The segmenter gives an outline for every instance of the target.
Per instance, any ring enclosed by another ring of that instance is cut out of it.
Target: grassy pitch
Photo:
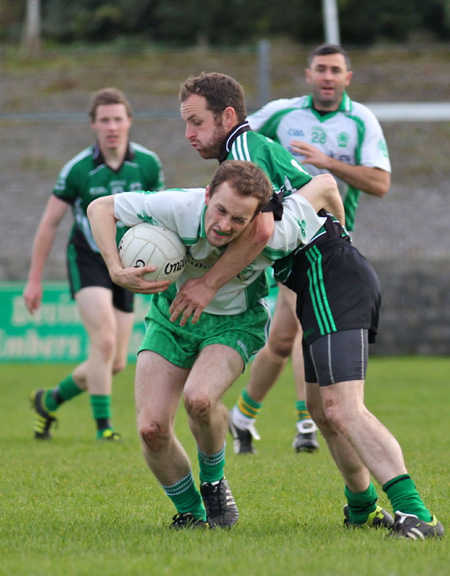
[[[342,527],[343,484],[323,441],[318,454],[295,454],[291,446],[295,431],[294,390],[290,365],[266,400],[257,428],[263,438],[257,445],[258,455],[235,457],[230,439],[227,449],[226,473],[240,511],[240,521],[232,531],[189,531],[172,533],[168,527],[175,510],[143,463],[135,427],[133,399],[133,365],[116,378],[113,399],[114,423],[125,439],[121,444],[97,443],[86,394],[63,406],[58,413],[59,425],[50,442],[35,441],[32,436],[33,415],[27,399],[34,388],[52,386],[66,375],[72,366],[60,365],[3,364],[1,368],[1,417],[0,576],[41,576],[216,575],[270,576],[276,575],[390,576],[415,574],[448,575],[449,565],[449,536],[440,541],[413,542],[388,539],[382,531],[346,530]],[[428,507],[436,514],[450,533],[449,396],[450,358],[372,358],[366,386],[366,404],[395,435],[402,445],[407,466]],[[198,478],[196,450],[181,406],[177,420],[177,433],[192,458],[194,474]],[[245,373],[225,397],[226,404],[231,407],[249,375]],[[377,486],[381,505],[390,507],[381,489]]]

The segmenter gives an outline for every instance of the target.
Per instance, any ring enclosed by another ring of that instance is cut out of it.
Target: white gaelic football
[[[167,228],[157,226],[147,223],[140,223],[130,228],[124,235],[120,242],[118,249],[123,267],[142,267],[148,265],[158,266],[156,270],[145,274],[144,279],[151,281],[160,281],[167,280],[171,283],[175,282],[183,272],[186,261],[186,248],[178,235]]]

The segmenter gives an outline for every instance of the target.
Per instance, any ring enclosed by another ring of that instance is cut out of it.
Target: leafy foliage
[[[114,41],[123,37],[137,37],[146,42],[156,42],[179,45],[246,45],[261,38],[274,37],[286,37],[299,43],[317,43],[323,40],[322,2],[305,0],[267,0],[263,3],[258,0],[188,0],[99,0],[78,0],[74,3],[63,0],[41,0],[43,38],[61,42],[97,42]],[[435,41],[450,41],[450,0],[364,0],[337,0],[342,43],[367,45],[380,40],[403,42],[419,37]],[[0,0],[0,39],[9,40],[19,37],[27,0]]]

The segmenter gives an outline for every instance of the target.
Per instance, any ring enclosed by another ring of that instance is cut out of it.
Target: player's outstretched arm
[[[252,262],[260,253],[273,233],[274,225],[273,213],[263,213],[258,215],[236,240],[230,243],[222,256],[216,263],[202,278],[189,280],[182,286],[171,306],[171,321],[175,321],[182,314],[180,325],[184,326],[192,315],[191,323],[196,323],[204,309],[211,301],[218,289],[234,278]]]
[[[116,219],[114,213],[114,196],[107,196],[95,200],[88,206],[87,213],[95,241],[108,268],[109,273],[113,282],[133,292],[151,294],[163,291],[168,287],[169,281],[153,282],[144,280],[143,275],[156,269],[156,266],[147,266],[140,268],[123,268],[120,259],[116,243]]]

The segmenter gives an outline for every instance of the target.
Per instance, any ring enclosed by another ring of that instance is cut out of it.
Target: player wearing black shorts
[[[283,283],[297,294],[297,315],[304,330],[303,339],[303,350],[305,354],[305,374],[307,381],[325,386],[344,381],[365,379],[367,366],[368,344],[375,342],[378,326],[379,312],[381,301],[381,290],[379,280],[373,268],[351,243],[349,238],[338,223],[328,220],[323,234],[305,248],[296,254],[293,260],[290,275]]]
[[[322,234],[294,255],[289,263],[281,262],[274,267],[283,283],[297,294],[297,315],[303,329],[303,348],[308,409],[319,427],[346,482],[345,491],[348,503],[344,508],[344,524],[349,527],[365,525],[369,527],[388,527],[394,534],[411,538],[441,537],[444,532],[442,525],[425,507],[405,466],[401,449],[393,435],[364,406],[364,388],[368,358],[368,344],[376,341],[381,295],[380,283],[374,269],[352,244],[342,227],[328,217]],[[377,504],[377,492],[369,477],[372,473],[392,503],[395,519]]]
[[[364,389],[367,360],[367,343],[376,333],[380,300],[379,284],[373,269],[348,241],[340,228],[328,220],[322,234],[296,253],[290,277],[286,278],[289,267],[277,266],[277,276],[298,295],[297,313],[303,325],[307,362],[307,404],[312,417],[320,429],[345,482],[345,492],[348,504],[344,508],[345,526],[390,527],[394,534],[414,539],[443,536],[443,526],[427,509],[406,469],[401,449],[396,439],[364,405]],[[249,154],[250,150],[241,139],[249,132],[242,133],[246,113],[242,86],[234,79],[223,74],[211,73],[188,79],[181,88],[181,115],[186,124],[186,137],[203,158],[217,158],[220,162],[222,150],[245,154],[247,158],[263,167],[271,178],[271,170],[281,170],[279,144],[270,140],[264,160],[261,155],[255,161]],[[194,323],[219,288],[232,277],[240,272],[258,249],[258,243],[264,243],[259,221],[254,227],[248,227],[249,235],[244,234],[229,246],[216,265],[202,278],[181,289],[171,308],[172,320],[181,315],[181,322],[186,322],[191,315]],[[378,496],[370,475],[377,480],[390,500],[396,520],[377,504]]]
[[[106,266],[93,238],[86,213],[87,207],[95,198],[137,190],[158,190],[163,187],[164,181],[160,160],[153,152],[128,140],[131,126],[131,107],[124,94],[118,90],[110,88],[98,91],[92,96],[89,112],[92,128],[96,135],[96,143],[82,151],[64,166],[43,215],[34,239],[31,264],[24,293],[25,304],[32,314],[40,307],[42,296],[42,274],[53,243],[56,231],[65,213],[71,206],[74,220],[67,247],[67,260],[70,289],[89,339],[89,351],[87,359],[53,389],[38,389],[32,393],[32,404],[36,414],[34,429],[35,439],[49,439],[51,427],[56,420],[55,411],[65,402],[88,390],[97,431],[95,436],[101,440],[119,440],[120,436],[111,423],[111,408],[112,376],[125,368],[127,360],[129,340],[133,325],[133,293],[112,283]],[[126,229],[119,223],[116,238],[118,242]]]
[[[83,288],[95,286],[100,287],[104,287],[112,292],[112,299],[113,307],[123,312],[129,313],[133,312],[134,294],[128,290],[119,286],[112,282],[106,265],[102,257],[99,253],[93,251],[82,237],[76,242],[72,241],[68,249],[67,258],[67,267],[71,296],[75,300],[75,294]]]

